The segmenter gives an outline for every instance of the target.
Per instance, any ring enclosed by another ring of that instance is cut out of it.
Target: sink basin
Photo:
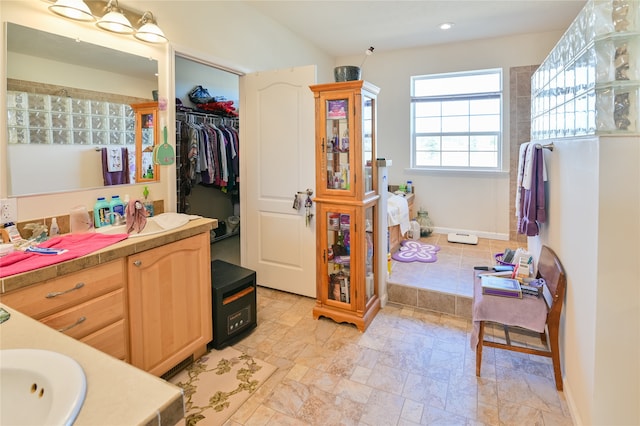
[[[144,229],[139,233],[132,232],[129,236],[129,238],[141,237],[156,234],[174,229],[184,225],[189,222],[190,216],[185,214],[175,213],[163,213],[149,218],[148,218]],[[106,234],[118,234],[127,233],[127,225],[109,225],[111,226],[101,227],[96,229],[96,232]]]
[[[0,399],[0,425],[72,425],[81,409],[86,393],[86,376],[81,366],[73,359],[66,355],[53,351],[34,349],[2,349],[0,353],[0,391],[3,395]]]

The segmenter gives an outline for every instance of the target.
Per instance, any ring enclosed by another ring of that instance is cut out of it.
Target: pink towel
[[[123,240],[127,238],[129,234],[115,234],[109,235],[97,233],[86,233],[82,234],[68,234],[54,237],[38,245],[38,247],[63,249],[69,250],[67,252],[57,255],[47,255],[35,253],[26,253],[22,251],[16,251],[0,258],[0,277],[5,277],[49,266],[86,255],[104,248]]]
[[[137,200],[131,200],[125,208],[125,213],[127,228],[127,233],[130,233],[134,231],[138,233],[142,231],[146,225],[147,217],[147,212],[143,205],[141,201]]]

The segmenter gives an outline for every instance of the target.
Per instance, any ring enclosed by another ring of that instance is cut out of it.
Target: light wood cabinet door
[[[129,288],[131,361],[133,365],[158,376],[162,375],[191,355],[204,351],[208,342],[212,341],[212,319],[210,263],[210,237],[208,232],[198,235],[128,257],[128,278]]]
[[[377,199],[375,198],[361,205],[353,205],[337,202],[333,203],[327,202],[318,203],[317,209],[318,263],[317,274],[317,294],[316,305],[313,310],[313,314],[316,319],[322,316],[330,318],[338,322],[347,322],[355,324],[361,332],[366,329],[380,308],[380,304],[375,277],[377,273],[375,254],[376,217]]]
[[[344,82],[321,84],[310,86],[314,94],[316,109],[316,196],[321,199],[334,199],[358,201],[374,196],[377,192],[376,140],[377,95],[380,89],[369,82],[360,80]]]

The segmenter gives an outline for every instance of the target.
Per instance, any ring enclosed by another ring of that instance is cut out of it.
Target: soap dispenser
[[[94,206],[94,225],[96,228],[106,226],[110,224],[110,219],[109,215],[111,211],[109,203],[106,201],[105,197],[99,197],[96,202]]]
[[[147,216],[150,217],[154,216],[154,208],[152,199],[149,196],[149,191],[147,187],[148,186],[145,186],[143,192],[144,199],[143,204],[144,207],[147,212]]]
[[[53,217],[52,219],[49,231],[49,237],[51,237],[55,236],[59,234],[59,227],[57,223],[57,218]]]
[[[125,216],[125,208],[124,204],[118,195],[114,195],[111,199],[110,206],[111,212],[114,213],[110,215],[110,223],[113,225],[120,221],[124,220]]]

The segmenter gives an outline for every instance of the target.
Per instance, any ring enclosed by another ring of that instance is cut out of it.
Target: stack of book
[[[491,295],[515,298],[522,298],[522,291],[519,280],[506,277],[491,275],[482,275],[481,278],[482,294],[487,295]]]

